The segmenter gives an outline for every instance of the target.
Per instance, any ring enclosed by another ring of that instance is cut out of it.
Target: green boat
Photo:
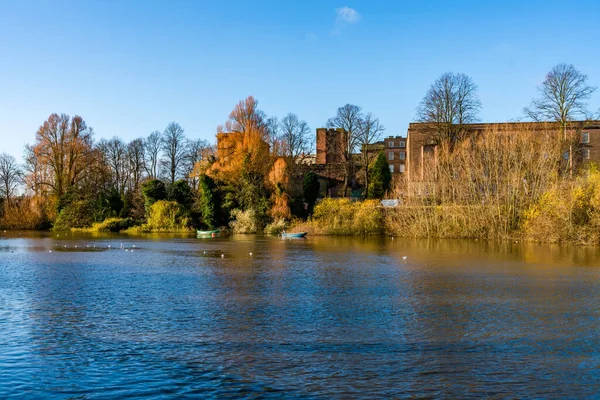
[[[200,236],[215,236],[220,234],[222,232],[218,229],[216,230],[206,230],[208,231],[197,230],[197,235]]]

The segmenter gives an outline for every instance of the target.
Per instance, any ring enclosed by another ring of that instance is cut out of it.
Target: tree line
[[[232,224],[239,231],[259,231],[271,224],[280,227],[294,217],[306,218],[319,195],[318,178],[300,162],[314,151],[315,136],[307,123],[291,112],[280,119],[267,116],[251,96],[237,104],[223,125],[218,127],[219,147],[204,140],[187,138],[184,128],[174,121],[163,130],[126,142],[119,138],[94,140],[94,132],[82,117],[54,113],[36,130],[34,143],[26,146],[23,165],[6,153],[0,154],[0,194],[3,226],[28,228],[55,227],[83,227],[110,218],[126,218],[133,224],[148,222],[153,204],[160,201],[177,203],[183,216],[195,226],[216,226]],[[324,124],[330,128],[342,128],[346,134],[346,140],[336,142],[343,172],[344,196],[355,183],[354,178],[359,175],[364,198],[384,197],[390,183],[389,170],[384,156],[372,150],[386,130],[378,118],[356,105],[345,104]],[[477,95],[477,85],[466,74],[446,73],[433,82],[417,109],[416,120],[430,125],[432,134],[440,141],[456,143],[464,136],[466,124],[477,121],[482,105]],[[538,96],[524,111],[525,118],[537,121],[557,121],[565,131],[572,121],[593,118],[585,102],[597,88],[587,84],[587,77],[571,65],[559,64],[551,70],[538,90]]]

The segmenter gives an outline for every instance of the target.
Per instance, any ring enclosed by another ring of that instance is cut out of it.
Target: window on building
[[[582,143],[587,144],[589,143],[589,133],[587,132],[582,132],[582,136],[581,141]]]
[[[399,167],[399,172],[401,173],[405,173],[405,164],[400,164]]]
[[[584,150],[583,148],[583,157],[585,160],[589,160],[590,158],[590,150],[589,148],[585,148]]]
[[[401,160],[405,160],[406,158],[406,152],[402,151],[399,154],[399,159]]]
[[[388,154],[388,160],[394,160],[394,153],[390,151]]]
[[[400,146],[401,148],[405,148],[406,146],[406,141],[400,141]]]
[[[394,173],[394,165],[389,165],[390,172],[393,173]]]
[[[394,143],[395,142],[391,141],[389,142],[388,143],[388,147],[392,148],[394,147]]]

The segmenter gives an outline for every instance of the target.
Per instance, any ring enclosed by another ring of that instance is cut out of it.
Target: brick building
[[[327,164],[338,164],[343,162],[342,153],[344,149],[348,147],[348,133],[343,129],[339,129],[317,128],[316,133],[316,164],[322,165]]]
[[[407,131],[406,154],[406,176],[408,181],[415,182],[424,180],[424,171],[427,170],[428,164],[436,163],[437,147],[437,141],[432,132],[431,125],[426,123],[410,123]],[[574,162],[579,163],[600,162],[600,121],[592,121],[579,124],[568,131],[579,137],[578,147],[574,149],[572,157]],[[521,122],[514,123],[486,123],[464,124],[464,135],[473,135],[480,134],[493,127],[501,129],[505,132],[518,134],[519,130],[524,127],[531,130],[542,130],[553,129],[560,131],[559,123]],[[566,159],[570,156],[565,154]]]
[[[407,149],[407,138],[400,136],[389,136],[383,140],[384,146],[383,150],[389,165],[390,165],[390,171],[394,174],[404,174],[406,171]]]

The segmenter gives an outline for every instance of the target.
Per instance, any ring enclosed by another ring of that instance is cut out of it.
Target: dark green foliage
[[[168,193],[168,200],[175,201],[187,209],[190,209],[194,201],[194,196],[192,190],[186,180],[179,180],[170,185]]]
[[[118,215],[122,218],[129,218],[139,223],[141,223],[145,217],[144,200],[140,192],[127,191],[122,197],[123,203],[123,207]]]
[[[216,186],[214,180],[206,175],[201,175],[199,179],[199,205],[202,222],[208,229],[214,229],[217,225],[219,204],[219,195],[215,192]]]
[[[119,193],[116,189],[111,189],[111,190],[99,193],[97,200],[95,208],[94,217],[95,221],[103,221],[104,219],[111,218],[118,216],[122,210],[124,206],[124,202]]]
[[[308,211],[305,207],[305,203],[303,199],[304,198],[292,198],[291,202],[290,203],[290,210],[293,216],[298,217],[304,219],[308,216]]]
[[[56,230],[63,230],[73,228],[81,228],[90,226],[96,221],[95,218],[96,205],[94,201],[86,200],[72,201],[68,206],[64,206],[55,220],[53,228]]]
[[[320,188],[320,184],[317,175],[312,172],[308,172],[304,177],[303,186],[303,190],[304,200],[308,205],[308,214],[312,214],[313,209],[317,199],[319,195]]]
[[[384,154],[380,152],[371,168],[370,179],[368,194],[369,199],[379,199],[383,198],[389,189],[391,181],[391,174],[387,160]]]
[[[150,209],[148,208],[157,201],[162,200],[166,200],[167,196],[167,192],[164,183],[157,179],[153,179],[155,180],[150,180],[142,184],[142,193],[144,198],[145,204],[146,209]]]

